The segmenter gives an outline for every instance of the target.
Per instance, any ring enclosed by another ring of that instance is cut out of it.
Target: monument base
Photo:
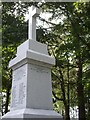
[[[21,110],[17,110],[11,111],[6,114],[2,117],[2,120],[29,120],[33,119],[37,120],[35,119],[39,120],[40,119],[41,120],[50,118],[52,120],[52,119],[55,120],[63,120],[62,116],[54,111],[52,110],[48,110],[34,109],[19,109]]]

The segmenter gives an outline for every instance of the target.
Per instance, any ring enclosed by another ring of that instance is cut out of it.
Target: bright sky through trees
[[[53,15],[51,13],[47,12],[42,13],[41,11],[40,17],[43,19],[44,19],[49,22],[56,24],[60,23],[59,22],[63,23],[63,19],[64,17],[63,15],[60,19],[56,19],[50,20],[48,19]],[[51,24],[48,24],[42,21],[37,18],[37,26],[43,26],[43,28],[47,28],[51,27]],[[29,16],[29,14],[27,12],[25,16],[25,21],[27,21]]]

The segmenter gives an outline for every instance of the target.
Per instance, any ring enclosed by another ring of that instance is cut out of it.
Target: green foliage
[[[73,107],[78,106],[79,101],[78,97],[79,97],[77,93],[78,93],[77,87],[79,82],[83,87],[85,102],[86,115],[87,119],[89,118],[90,104],[89,98],[90,98],[90,68],[89,69],[90,63],[90,58],[89,60],[90,54],[90,25],[89,27],[90,21],[90,3],[77,3],[79,2],[71,3],[62,3],[58,2],[52,3],[54,2],[49,3],[45,2],[47,3],[42,3],[40,6],[43,12],[46,11],[53,14],[52,15],[49,20],[53,20],[60,19],[60,20],[56,25],[56,23],[51,25],[53,26],[49,29],[44,29],[41,25],[37,30],[37,40],[48,45],[49,54],[55,57],[56,61],[56,65],[53,67],[52,72],[52,78],[53,96],[53,100],[54,104],[53,105],[55,110],[61,113],[65,116],[65,120],[69,120],[69,116],[68,112],[70,107],[75,108]],[[38,7],[38,3],[17,3],[11,2],[13,3],[3,3],[2,18],[2,44],[2,76],[2,84],[3,92],[7,91],[8,87],[11,87],[11,69],[8,68],[8,64],[10,60],[11,59],[15,57],[16,51],[17,46],[21,43],[27,39],[27,24],[24,20],[24,15],[27,10],[27,7],[32,4],[33,4]],[[79,72],[80,65],[82,66],[81,77],[79,75],[80,70]],[[17,14],[15,14],[16,9],[17,10]],[[47,23],[50,24],[50,22]]]
[[[77,98],[79,97],[77,94],[77,81],[82,85],[80,86],[84,86],[85,89],[83,89],[84,92],[88,90],[88,86],[90,82],[90,75],[89,70],[90,69],[86,70],[89,65],[90,67],[90,58],[89,60],[90,52],[90,31],[89,27],[90,21],[90,13],[89,11],[90,7],[90,3],[81,3],[75,2],[77,3],[46,3],[42,5],[42,6],[44,10],[49,12],[52,13],[52,17],[49,19],[51,20],[55,19],[60,18],[64,15],[63,20],[63,22],[60,22],[52,27],[52,31],[47,35],[46,40],[48,40],[49,49],[50,54],[53,54],[56,59],[56,65],[54,69],[53,70],[54,73],[52,77],[53,77],[53,91],[55,92],[56,96],[54,96],[58,101],[58,98],[60,98],[64,97],[63,103],[64,102],[66,101],[71,107],[78,106],[78,102],[79,102]],[[80,76],[78,75],[79,65],[78,65],[80,61],[78,62],[79,57],[81,59],[82,69],[83,69]],[[85,105],[87,105],[87,101],[85,101]],[[83,76],[79,79],[77,78],[81,76]],[[86,92],[86,95],[88,95],[88,92]],[[62,87],[62,83],[63,85],[63,90]],[[57,89],[54,90],[54,87],[55,88]],[[59,88],[59,92],[57,92],[58,90]],[[56,104],[58,104],[57,102],[56,100]],[[81,101],[83,99],[82,97]],[[89,100],[89,95],[88,98]],[[60,85],[61,83],[61,87]]]
[[[27,32],[26,34],[27,25],[24,21],[24,17],[23,13],[22,16],[21,14],[22,12],[22,8],[20,11],[19,5],[20,7],[19,3],[13,3],[15,2],[10,3],[3,3],[2,6],[3,6],[2,11],[2,90],[3,94],[7,94],[8,89],[10,93],[12,81],[11,69],[8,68],[9,64],[9,61],[13,58],[15,57],[16,51],[16,47],[23,41],[27,38]],[[7,104],[8,107],[9,103],[5,103],[6,102],[10,100],[7,100],[8,99],[10,98],[10,94],[9,95],[8,93],[9,98],[6,95],[6,101],[4,99],[3,103],[4,101],[5,106],[3,104],[3,108],[5,107],[5,111],[4,109],[2,113],[3,114],[4,114],[3,112],[7,112],[8,110],[8,108],[6,108],[6,104]],[[15,14],[16,8],[18,8],[18,12],[17,17]],[[18,15],[21,15],[21,16],[20,16]]]

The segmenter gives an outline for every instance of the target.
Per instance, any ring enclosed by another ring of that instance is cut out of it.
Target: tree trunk
[[[87,120],[90,120],[90,103],[88,99],[88,109],[87,116]]]
[[[90,95],[90,86],[89,84],[88,93],[87,104],[88,108],[87,113],[87,120],[90,120],[90,99],[89,101]]]
[[[78,71],[77,74],[77,92],[78,96],[77,94],[78,100],[79,114],[79,120],[86,120],[85,111],[85,102],[84,99],[85,101],[84,94],[84,88],[82,82],[82,65],[81,52],[81,48],[80,43],[82,42],[83,38],[82,39],[77,31],[77,29],[75,25],[75,24],[74,20],[73,22],[70,16],[68,11],[70,11],[73,18],[74,19],[73,13],[72,9],[69,9],[71,8],[66,5],[66,7],[67,11],[66,12],[69,20],[70,20],[72,27],[72,31],[73,29],[74,34],[73,34],[77,41],[76,52],[77,53],[79,54],[77,56],[76,54],[77,60]],[[78,47],[78,51],[77,49]]]
[[[7,88],[6,94],[6,98],[5,111],[5,115],[8,111],[9,100],[10,94],[10,88]]]
[[[69,105],[66,104],[65,107],[65,114],[66,112],[65,116],[65,120],[70,120],[69,109]]]
[[[78,67],[77,78],[77,86],[78,100],[79,114],[79,120],[86,120],[85,113],[85,103],[84,99],[85,101],[84,96],[84,88],[82,82],[82,65],[81,58],[82,57],[78,56],[78,64],[77,62]]]
[[[65,116],[64,120],[70,120],[69,110],[69,106],[67,100],[66,101],[65,90],[64,81],[63,76],[61,70],[58,72],[60,72],[61,78],[62,79],[61,83],[61,87],[63,99],[63,101],[65,108]]]

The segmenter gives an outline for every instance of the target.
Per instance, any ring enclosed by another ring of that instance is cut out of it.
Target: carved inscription
[[[19,104],[23,104],[23,103],[25,99],[25,87],[24,83],[20,83],[19,86]]]
[[[16,81],[22,80],[24,76],[25,77],[26,76],[25,67],[22,67],[14,71],[13,76],[13,80]]]
[[[17,86],[13,86],[12,91],[12,105],[10,106],[14,107],[17,106],[18,102],[18,98],[17,91]]]
[[[33,70],[37,72],[43,73],[47,73],[49,72],[41,67],[37,66],[38,67],[34,66],[36,67],[31,67],[31,70]]]
[[[25,87],[26,88],[25,84],[26,74],[26,66],[23,66],[17,69],[13,72],[13,81],[12,85],[13,83],[12,92],[12,102],[11,107],[13,107],[17,108],[23,106],[25,99],[26,91]]]

